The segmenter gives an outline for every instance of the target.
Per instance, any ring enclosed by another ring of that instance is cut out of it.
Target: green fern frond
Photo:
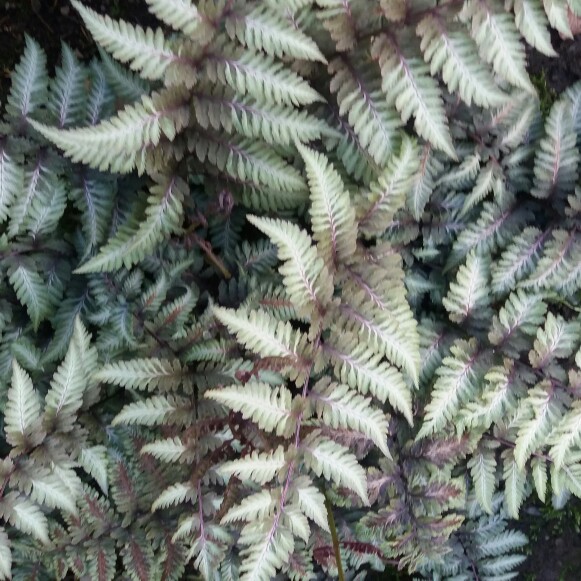
[[[141,102],[127,106],[113,118],[102,122],[92,127],[73,129],[57,129],[30,119],[30,124],[47,139],[63,150],[66,155],[76,162],[82,162],[101,170],[109,170],[113,172],[126,173],[137,167],[140,172],[145,170],[143,154],[146,147],[158,144],[162,136],[170,140],[174,138],[177,130],[186,124],[189,113],[186,107],[173,101],[167,95],[155,94],[151,97],[143,96]]]
[[[419,168],[419,153],[417,145],[413,140],[405,138],[402,143],[398,154],[391,156],[386,167],[381,173],[376,181],[371,184],[370,191],[365,197],[365,202],[360,203],[359,220],[361,230],[367,237],[379,236],[385,232],[387,227],[392,220],[397,211],[404,207],[408,193],[411,189],[414,176]]]
[[[289,22],[275,11],[268,8],[259,6],[254,8],[241,18],[237,15],[230,19],[226,20],[226,30],[231,39],[236,38],[248,48],[255,51],[264,51],[266,54],[280,58],[287,57],[327,63],[325,58],[314,41],[310,38],[297,26],[289,26]]]
[[[16,198],[23,191],[24,183],[24,173],[21,166],[13,156],[11,156],[3,144],[0,147],[0,223],[5,221],[9,217],[12,212],[11,206]]]
[[[283,446],[279,446],[272,452],[260,453],[256,451],[249,455],[239,459],[226,462],[217,468],[217,472],[225,478],[236,476],[242,480],[249,480],[259,485],[263,485],[271,481],[285,465],[285,456]]]
[[[477,44],[484,59],[493,65],[495,71],[513,85],[534,93],[534,89],[530,82],[526,69],[526,63],[524,51],[519,35],[512,17],[504,11],[500,3],[496,1],[484,4],[472,1],[465,5],[465,19],[471,18],[472,35]]]
[[[426,407],[424,421],[417,438],[421,439],[441,430],[453,420],[462,403],[466,402],[476,390],[477,381],[479,373],[478,366],[478,343],[474,338],[469,341],[457,340],[451,348],[451,356],[444,358],[441,366],[437,371],[438,378],[433,388],[430,401]]]
[[[248,95],[260,102],[267,102],[290,106],[305,106],[319,101],[323,98],[301,77],[270,57],[247,51],[237,56],[226,56],[218,55],[206,61],[206,73],[211,81],[219,81],[233,89],[239,95]]]
[[[542,6],[540,0],[515,0],[514,6],[515,18],[515,23],[519,31],[529,44],[545,55],[553,57],[558,55],[552,46],[551,41],[547,18]]]
[[[191,422],[191,418],[187,418],[187,407],[184,399],[170,396],[154,396],[148,399],[128,404],[118,413],[112,421],[112,426],[121,425],[134,425],[151,426],[164,425],[173,423],[179,425],[186,425]]]
[[[255,226],[269,237],[271,241],[277,245],[279,260],[285,261],[278,271],[282,274],[288,296],[298,309],[319,310],[325,307],[330,303],[333,292],[332,278],[313,244],[309,235],[294,224],[280,220],[265,218],[249,215],[248,220]]]
[[[479,256],[472,252],[468,255],[466,263],[459,267],[456,282],[451,283],[448,293],[442,302],[449,314],[450,320],[457,323],[461,323],[468,319],[476,321],[484,319],[488,322],[489,316],[489,289],[488,291],[490,262],[487,257]]]
[[[87,340],[87,333],[79,319],[76,319],[72,338],[64,360],[55,373],[45,398],[44,420],[47,426],[54,427],[64,432],[72,430],[77,413],[83,403],[83,395],[87,385],[87,381],[84,358]]]
[[[218,390],[210,390],[205,392],[203,396],[219,402],[233,410],[241,413],[245,419],[252,419],[260,428],[269,432],[274,432],[279,436],[290,436],[294,431],[293,419],[291,412],[292,395],[290,391],[283,386],[273,388],[267,384],[255,382],[250,382],[243,386],[237,385],[225,387]]]
[[[346,55],[332,61],[329,65],[329,71],[333,76],[330,82],[330,91],[335,93],[339,109],[339,115],[346,116],[348,122],[357,136],[361,147],[365,148],[374,161],[381,167],[386,163],[398,140],[398,129],[401,123],[396,114],[389,106],[381,89],[381,81],[374,77],[375,68],[371,62],[365,66],[358,65],[356,69]]]
[[[171,361],[164,359],[148,358],[116,362],[107,364],[100,368],[94,377],[96,381],[104,382],[130,389],[135,389],[151,391],[157,390],[165,392],[177,390],[183,384],[188,382],[187,369],[183,367],[178,360]]]
[[[421,47],[425,60],[430,63],[430,72],[433,76],[440,72],[444,81],[453,95],[456,91],[468,106],[473,102],[478,105],[486,108],[499,106],[507,97],[500,91],[491,74],[479,57],[475,43],[463,29],[447,29],[441,20],[434,16],[426,16],[418,25],[416,30],[421,39]]]
[[[44,438],[40,413],[40,401],[38,395],[35,391],[29,375],[21,368],[17,362],[13,360],[12,367],[12,378],[11,385],[8,390],[6,407],[4,417],[4,428],[7,442],[16,449],[24,449],[38,445]]]
[[[48,108],[51,112],[54,120],[61,129],[68,125],[75,125],[81,121],[84,110],[86,95],[86,86],[87,76],[85,70],[75,56],[70,47],[63,43],[61,52],[62,66],[57,68],[55,77],[50,86],[50,96],[48,102]]]
[[[536,150],[534,173],[535,173],[534,186],[530,193],[535,197],[544,199],[556,195],[565,195],[573,192],[578,175],[577,170],[579,163],[579,154],[576,144],[576,135],[573,130],[573,124],[569,104],[565,101],[558,101],[552,107],[545,126],[547,134],[540,142]]]
[[[176,30],[180,31],[189,36],[194,36],[200,24],[202,17],[195,5],[192,4],[190,0],[146,0],[149,9],[156,17]]]
[[[539,447],[543,445],[549,435],[561,418],[563,405],[552,391],[549,382],[542,382],[528,392],[527,397],[521,403],[517,412],[517,421],[518,433],[515,441],[514,458],[519,469],[523,470],[528,459]]]
[[[13,74],[11,87],[7,99],[6,112],[8,116],[16,120],[26,118],[46,102],[48,81],[48,77],[46,69],[46,55],[39,45],[30,37],[26,35],[24,53]]]
[[[388,401],[393,408],[403,414],[409,423],[413,426],[412,403],[411,392],[402,374],[394,367],[390,365],[384,360],[382,355],[370,350],[368,346],[356,339],[356,336],[343,332],[340,337],[333,338],[332,344],[326,346],[326,351],[334,365],[334,374],[342,382],[364,394],[370,393],[376,398],[383,402]]]
[[[384,35],[380,35],[374,42],[372,46],[372,56],[379,61],[383,80],[382,87],[384,92],[388,97],[388,101],[396,107],[405,124],[413,114],[415,120],[414,127],[419,135],[427,140],[436,148],[444,152],[453,159],[457,158],[450,135],[441,94],[436,82],[429,74],[429,68],[419,56],[406,56],[398,45]]]
[[[54,311],[59,298],[58,293],[49,287],[47,288],[46,282],[42,279],[34,265],[27,261],[22,260],[8,270],[8,279],[14,290],[18,299],[26,308],[29,316],[33,324],[34,329],[38,329],[39,324],[50,316]]]
[[[226,326],[231,333],[236,334],[238,340],[249,349],[262,357],[278,357],[288,359],[289,365],[293,363],[300,368],[306,343],[306,338],[292,327],[289,322],[278,321],[263,311],[235,311],[214,306],[213,312],[220,322]]]
[[[549,235],[551,231],[542,231],[534,227],[526,227],[522,232],[515,236],[497,261],[491,265],[492,281],[492,289],[497,294],[502,294],[515,287],[516,283],[521,281],[531,274],[538,260],[545,241]]]
[[[188,185],[177,176],[169,176],[156,176],[158,182],[151,186],[144,220],[139,223],[133,221],[121,227],[114,237],[110,238],[106,245],[100,249],[100,253],[78,268],[75,272],[80,274],[116,270],[123,264],[128,268],[134,264],[141,261],[154,250],[157,244],[167,237],[181,229],[182,216],[184,199],[188,192]]]
[[[303,440],[301,447],[304,454],[304,460],[307,467],[318,476],[324,476],[327,480],[335,482],[338,486],[345,486],[357,494],[365,504],[369,505],[365,476],[365,472],[351,452],[343,446],[322,436],[316,431]]]
[[[355,221],[355,212],[351,205],[350,197],[339,175],[324,156],[303,146],[298,146],[299,151],[304,159],[311,192],[311,204],[310,213],[314,239],[316,240],[318,253],[323,259],[327,268],[331,271],[335,270],[338,264],[349,260],[355,252],[357,232]]]
[[[139,26],[134,26],[122,20],[116,22],[108,16],[101,16],[94,11],[86,7],[77,0],[70,1],[79,14],[94,39],[105,49],[121,62],[129,63],[131,69],[139,72],[143,78],[153,80],[162,79],[167,66],[174,60],[178,58],[171,50],[168,43],[160,29],[153,30],[149,28],[145,30]]]
[[[378,409],[373,407],[369,398],[364,398],[351,390],[348,386],[332,383],[329,378],[324,378],[314,385],[310,397],[314,404],[315,410],[323,424],[335,428],[341,428],[355,430],[363,433],[372,440],[387,457],[391,458],[387,443],[388,420],[386,415]]]

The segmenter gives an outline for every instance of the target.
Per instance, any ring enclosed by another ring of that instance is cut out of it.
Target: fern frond
[[[581,336],[581,322],[573,320],[568,321],[559,315],[555,316],[550,311],[547,315],[544,327],[539,327],[536,334],[537,335],[534,345],[534,349],[530,352],[529,357],[531,364],[534,368],[542,369],[551,361],[556,358],[564,358],[568,357],[578,348]]]
[[[280,220],[260,217],[249,215],[248,220],[266,235],[278,246],[278,258],[286,262],[278,270],[283,276],[284,284],[289,297],[298,309],[304,308],[309,310],[325,308],[332,298],[333,290],[332,278],[307,233],[294,224]]]
[[[522,338],[522,334],[529,335],[534,335],[539,327],[543,323],[547,307],[546,303],[542,301],[539,295],[532,293],[527,294],[522,289],[518,289],[511,293],[498,313],[493,319],[488,337],[492,345],[502,346],[506,353],[518,357],[518,353],[526,349],[530,343]]]
[[[519,284],[524,288],[545,289],[558,285],[564,278],[565,279],[570,268],[570,263],[574,263],[575,249],[579,242],[575,232],[561,229],[551,231],[552,239],[547,242],[543,248],[544,252],[531,275]]]
[[[505,480],[505,485],[504,492],[505,502],[508,514],[512,518],[518,519],[519,514],[519,510],[525,497],[526,473],[518,467],[512,450],[508,449],[503,452],[504,465],[503,476]]]
[[[25,39],[25,50],[20,61],[13,72],[11,88],[7,98],[6,111],[9,116],[15,119],[27,118],[38,108],[46,103],[48,80],[46,68],[46,54],[35,41],[26,34]]]
[[[242,545],[248,545],[240,552],[243,559],[240,569],[240,581],[266,581],[276,576],[276,571],[282,567],[289,559],[294,550],[294,538],[292,532],[286,527],[282,525],[281,520],[273,516],[255,523],[249,523],[243,529],[240,541]]]
[[[348,386],[332,383],[329,378],[322,378],[313,388],[309,398],[314,402],[315,410],[323,424],[335,428],[341,428],[359,431],[369,437],[387,457],[391,458],[387,443],[388,420],[386,415],[380,410],[373,407],[369,398],[364,398],[351,390]]]
[[[263,490],[245,497],[240,504],[230,509],[223,517],[221,523],[230,523],[240,521],[250,522],[256,520],[262,520],[271,515],[276,505],[272,492],[268,490]]]
[[[562,37],[569,39],[573,39],[573,34],[570,27],[569,12],[570,10],[568,4],[565,0],[544,0],[543,2],[546,14],[551,25],[554,28],[559,32]]]
[[[534,457],[531,462],[531,473],[533,478],[533,482],[539,499],[544,503],[546,498],[547,482],[548,479],[547,474],[546,463],[544,459],[538,457]]]
[[[303,350],[307,340],[302,334],[295,330],[289,322],[278,321],[263,311],[252,311],[248,312],[244,310],[235,311],[214,306],[214,313],[220,322],[226,326],[231,333],[236,335],[238,341],[250,350],[263,357],[278,357],[288,359],[290,364],[300,367],[303,355]]]
[[[314,486],[311,479],[306,476],[300,476],[293,481],[293,494],[299,507],[303,514],[312,520],[325,531],[329,533],[328,515],[323,494]]]
[[[222,135],[206,132],[195,136],[190,142],[188,146],[197,156],[200,161],[208,161],[220,170],[225,172],[235,180],[251,187],[255,186],[263,191],[259,195],[267,197],[269,193],[268,189],[277,191],[279,196],[281,191],[291,199],[276,201],[277,205],[292,207],[297,205],[297,197],[304,201],[306,186],[305,181],[296,169],[287,162],[275,151],[262,142],[233,136],[227,139]]]
[[[146,390],[150,391],[159,390],[164,392],[177,390],[183,384],[188,382],[187,369],[182,366],[179,360],[171,360],[152,358],[144,358],[125,361],[118,361],[104,365],[94,376],[95,380],[120,386],[129,389]]]
[[[55,426],[62,431],[68,431],[72,430],[76,415],[83,402],[83,393],[87,386],[87,380],[84,369],[84,348],[87,338],[87,333],[79,319],[76,319],[73,334],[64,360],[55,373],[46,396],[44,414],[45,422],[50,426]]]
[[[497,183],[500,178],[498,168],[494,164],[489,163],[479,173],[473,189],[466,197],[461,211],[459,216],[463,217],[473,208],[485,198],[490,192],[498,189]]]
[[[425,60],[430,63],[430,73],[434,76],[440,72],[449,90],[453,94],[457,91],[464,102],[469,106],[473,103],[486,108],[496,107],[503,103],[507,98],[498,88],[491,74],[479,57],[474,41],[461,29],[447,29],[441,19],[430,15],[421,20],[416,29],[417,34],[421,37],[421,47]]]
[[[480,50],[480,54],[485,60],[493,65],[495,71],[513,85],[534,94],[534,89],[527,74],[524,48],[520,41],[519,35],[511,15],[506,13],[500,3],[496,1],[484,3],[472,1],[465,6],[466,17],[471,17],[472,29],[472,35]]]
[[[442,302],[449,314],[450,320],[457,323],[461,323],[468,318],[474,320],[489,319],[489,292],[488,288],[490,260],[486,257],[477,255],[472,251],[468,256],[466,262],[459,268],[456,282],[451,283],[448,293]]]
[[[88,173],[82,177],[79,186],[70,190],[69,194],[75,205],[82,213],[82,227],[87,247],[86,254],[90,253],[96,247],[103,242],[109,232],[115,193],[114,182],[92,173]]]
[[[219,81],[229,86],[239,95],[248,95],[254,98],[259,102],[267,102],[290,106],[301,106],[308,105],[321,100],[321,96],[301,77],[270,57],[247,51],[239,55],[230,57],[221,55],[217,55],[206,60],[206,73],[211,81]]]
[[[523,470],[528,459],[539,447],[543,445],[553,428],[560,420],[562,413],[562,404],[556,396],[551,387],[550,382],[542,382],[528,392],[527,397],[521,403],[517,412],[518,422],[517,420],[518,433],[515,441],[514,458],[519,469]]]
[[[3,581],[8,580],[12,578],[12,560],[11,543],[7,534],[4,528],[0,526],[0,579]]]
[[[177,483],[171,485],[161,492],[152,504],[151,510],[155,511],[162,508],[166,508],[190,501],[196,497],[196,488],[189,482],[185,483]]]
[[[551,434],[550,439],[552,446],[549,454],[555,463],[556,469],[561,469],[565,463],[568,456],[575,446],[577,448],[581,447],[581,404],[576,400],[571,408],[562,418]]]
[[[318,253],[323,259],[327,268],[331,271],[335,270],[338,264],[348,261],[355,252],[357,233],[355,221],[355,212],[351,205],[350,197],[338,173],[324,156],[303,146],[297,147],[305,162],[311,195],[311,204],[310,213],[314,239],[316,240]]]
[[[396,114],[388,104],[381,89],[381,80],[374,77],[375,63],[359,64],[355,68],[346,55],[333,60],[329,65],[329,72],[334,75],[330,82],[330,89],[336,96],[339,107],[339,115],[347,117],[347,121],[357,136],[361,147],[365,148],[377,164],[381,167],[386,163],[397,142],[398,135],[397,130],[401,124]]]
[[[108,451],[106,447],[101,445],[89,447],[83,447],[79,458],[79,462],[81,466],[86,472],[92,476],[105,494],[108,494]]]
[[[379,61],[383,80],[382,87],[384,92],[388,97],[388,101],[396,107],[405,124],[413,114],[415,120],[414,127],[419,135],[428,141],[436,148],[443,151],[453,159],[457,159],[449,132],[441,94],[436,81],[429,74],[429,69],[419,56],[406,56],[397,44],[384,35],[380,35],[374,42],[372,46],[372,57]]]
[[[116,21],[107,16],[102,16],[82,4],[77,0],[71,0],[72,4],[77,11],[96,42],[121,62],[128,63],[131,69],[139,72],[143,78],[154,80],[163,78],[165,70],[170,63],[177,58],[171,50],[161,30],[144,29],[139,26],[134,26],[122,20]]]
[[[50,96],[48,102],[48,109],[52,112],[52,116],[59,128],[76,124],[81,121],[84,110],[86,95],[86,88],[85,83],[87,78],[85,69],[79,62],[69,46],[63,43],[61,52],[62,66],[57,68],[55,77],[50,87]]]
[[[186,123],[189,113],[187,108],[169,100],[166,95],[154,94],[151,98],[147,96],[142,97],[141,102],[126,106],[117,116],[91,127],[72,129],[57,129],[30,119],[31,125],[47,139],[56,145],[75,162],[82,162],[101,170],[109,170],[113,172],[126,173],[137,167],[142,173],[144,169],[144,159],[138,155],[148,146],[157,145],[163,136],[171,140],[175,137],[176,131]]]
[[[183,201],[189,190],[187,184],[177,176],[156,176],[156,183],[151,186],[144,220],[138,224],[132,223],[122,226],[100,251],[99,254],[78,268],[75,272],[81,274],[116,270],[123,264],[128,268],[134,264],[141,261],[154,250],[158,243],[173,233],[177,233],[181,228]]]
[[[572,119],[569,105],[567,101],[558,101],[553,106],[545,124],[547,135],[540,142],[536,149],[534,172],[534,188],[530,191],[533,196],[544,199],[556,195],[573,193],[578,176],[577,169],[579,162],[579,152],[576,146],[576,135],[573,129]]]
[[[24,450],[28,447],[33,447],[41,443],[45,435],[42,430],[42,425],[40,413],[40,403],[38,395],[35,391],[30,377],[19,365],[14,359],[12,365],[12,379],[10,388],[8,389],[6,406],[4,416],[4,428],[7,442],[15,448]]]
[[[274,432],[279,436],[289,437],[294,431],[294,422],[291,412],[292,394],[285,386],[273,387],[265,383],[249,382],[243,386],[237,385],[228,386],[217,390],[210,390],[205,392],[203,396],[219,402],[233,410],[241,413],[245,419],[252,419],[260,428],[269,432]]]
[[[412,180],[419,167],[419,153],[417,145],[412,139],[404,138],[398,154],[391,156],[386,167],[381,173],[376,181],[371,184],[370,191],[366,196],[366,201],[360,204],[360,212],[359,221],[362,232],[369,237],[383,234],[396,213],[405,205],[406,197],[412,186]]]
[[[188,424],[186,401],[181,398],[175,398],[171,396],[154,396],[148,399],[128,404],[118,413],[112,421],[112,425],[136,425],[149,426],[164,425],[174,422],[180,424]]]
[[[293,59],[301,59],[326,63],[325,58],[314,41],[305,34],[294,22],[295,26],[289,26],[289,22],[275,11],[263,6],[257,6],[241,18],[237,14],[226,21],[226,30],[231,39],[236,38],[248,48],[255,51],[263,51],[267,54],[278,58],[289,57]]]
[[[32,264],[27,262],[23,262],[8,269],[8,279],[14,290],[18,299],[26,308],[35,330],[38,329],[39,324],[51,315],[56,305],[55,304],[58,300],[58,296],[54,296]]]
[[[497,204],[489,202],[484,202],[481,213],[477,220],[469,223],[462,231],[454,243],[446,265],[446,270],[461,263],[464,258],[473,250],[478,254],[483,254],[492,252],[500,246],[506,245],[530,215],[526,206],[518,208],[503,208]]]
[[[14,526],[23,533],[32,535],[46,546],[50,544],[47,518],[38,506],[30,501],[27,497],[14,492],[9,492],[0,503],[0,514]]]
[[[500,259],[494,262],[491,267],[492,279],[492,290],[497,294],[503,294],[514,287],[528,275],[532,272],[538,259],[544,243],[551,231],[542,231],[534,227],[527,227],[513,239],[501,255]]]
[[[370,348],[386,356],[390,362],[404,369],[409,375],[414,384],[418,385],[420,363],[415,320],[407,316],[408,312],[394,313],[387,309],[383,310],[377,309],[367,303],[364,296],[358,297],[358,304],[344,306],[341,311],[340,318],[345,330],[350,331],[362,337]]]
[[[217,468],[217,472],[226,479],[234,475],[243,480],[249,480],[259,485],[263,485],[271,481],[285,465],[285,461],[284,446],[279,446],[272,452],[267,452],[261,453],[256,451],[239,459],[226,462]]]
[[[104,71],[107,80],[116,95],[118,95],[124,102],[129,103],[139,100],[142,96],[150,91],[149,84],[135,73],[129,71],[108,55],[104,50],[98,47],[99,61]]]
[[[32,487],[30,497],[35,503],[44,505],[50,508],[57,508],[70,515],[77,516],[78,512],[76,507],[77,495],[71,495],[70,490],[62,485],[62,482],[53,474],[48,474],[44,475],[40,474],[32,477],[30,483]],[[77,492],[80,493],[80,486]]]
[[[548,27],[548,22],[540,0],[515,0],[514,7],[516,26],[527,42],[529,44],[545,55],[553,57],[557,55],[551,43],[550,33]]]
[[[90,82],[91,86],[89,96],[83,108],[84,112],[83,120],[89,125],[96,125],[101,121],[111,116],[114,112],[113,92],[106,78],[106,76],[103,65],[96,60],[91,62],[90,67]]]
[[[392,407],[403,414],[409,423],[413,426],[412,403],[411,393],[403,376],[397,369],[386,362],[381,355],[369,349],[369,347],[351,335],[344,333],[334,340],[332,345],[325,345],[326,351],[334,363],[334,374],[342,382],[364,394],[370,393],[382,402],[388,400]]]
[[[367,490],[365,472],[351,452],[345,447],[322,436],[316,431],[303,440],[301,447],[304,453],[305,465],[318,476],[324,476],[327,480],[332,481],[353,491],[360,497],[364,504],[369,505]]]
[[[16,197],[22,192],[24,185],[24,174],[22,169],[15,158],[10,155],[3,143],[0,146],[0,223],[4,222],[10,215],[9,209]]]
[[[496,480],[495,474],[496,470],[496,461],[494,449],[480,447],[472,456],[468,464],[477,500],[486,513],[492,514],[493,510],[492,501],[495,490]]]
[[[196,7],[190,0],[146,0],[150,12],[162,21],[176,30],[182,32],[188,36],[194,36],[200,24],[201,16]]]
[[[183,461],[187,458],[188,446],[181,441],[178,437],[173,437],[148,443],[142,447],[140,453],[143,454],[149,454],[162,462],[173,463]]]
[[[443,164],[439,161],[436,152],[429,144],[425,144],[422,150],[419,167],[412,179],[411,187],[408,190],[406,202],[407,210],[411,213],[415,220],[419,222],[425,209],[436,186],[438,177],[444,168]]]
[[[451,356],[444,358],[441,366],[437,371],[438,378],[433,388],[430,401],[425,409],[424,422],[418,434],[417,439],[424,438],[443,429],[447,424],[453,420],[460,407],[476,390],[478,354],[478,343],[474,338],[469,341],[457,340],[451,348]]]

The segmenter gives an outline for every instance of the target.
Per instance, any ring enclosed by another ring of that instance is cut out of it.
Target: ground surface
[[[60,42],[65,41],[77,51],[78,55],[86,59],[95,53],[95,45],[84,29],[79,18],[67,0],[0,0],[0,98],[2,102],[10,86],[9,77],[10,72],[19,59],[24,45],[24,33],[31,35],[46,50],[50,71],[55,66],[60,52]],[[522,520],[522,527],[532,540],[529,550],[531,554],[518,578],[524,581],[581,581],[581,536],[575,522],[576,514],[581,517],[581,506],[578,513],[570,512],[564,515],[548,514],[527,516]],[[559,59],[550,59],[533,52],[529,52],[530,71],[542,84],[546,82],[547,93],[544,98],[553,98],[574,82],[581,79],[581,34],[572,41],[563,41],[555,34],[552,44],[560,55]],[[144,25],[151,25],[156,21],[149,16],[142,0],[84,0],[85,4],[102,13]],[[383,579],[402,579],[405,577],[386,574]]]

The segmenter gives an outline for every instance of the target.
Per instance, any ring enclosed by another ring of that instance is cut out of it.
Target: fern
[[[580,192],[577,181],[581,100],[576,84],[556,99],[545,119],[526,70],[525,43],[554,56],[550,28],[570,36],[568,14],[579,14],[577,2],[470,0],[435,3],[375,0],[146,1],[160,25],[145,29],[72,2],[102,50],[89,65],[63,45],[61,62],[49,79],[43,51],[30,38],[15,71],[0,129],[0,256],[4,287],[0,295],[0,398],[4,402],[0,552],[0,578],[183,579],[357,578],[392,564],[427,578],[511,578],[522,559],[523,535],[508,528],[535,496],[561,507],[571,495],[581,496],[579,289],[581,285]]]

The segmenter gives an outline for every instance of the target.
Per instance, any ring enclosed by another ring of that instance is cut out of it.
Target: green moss
[[[548,84],[544,69],[538,74],[534,75],[530,74],[531,81],[537,91],[539,98],[541,112],[544,118],[547,116],[553,104],[558,97],[557,93]]]

